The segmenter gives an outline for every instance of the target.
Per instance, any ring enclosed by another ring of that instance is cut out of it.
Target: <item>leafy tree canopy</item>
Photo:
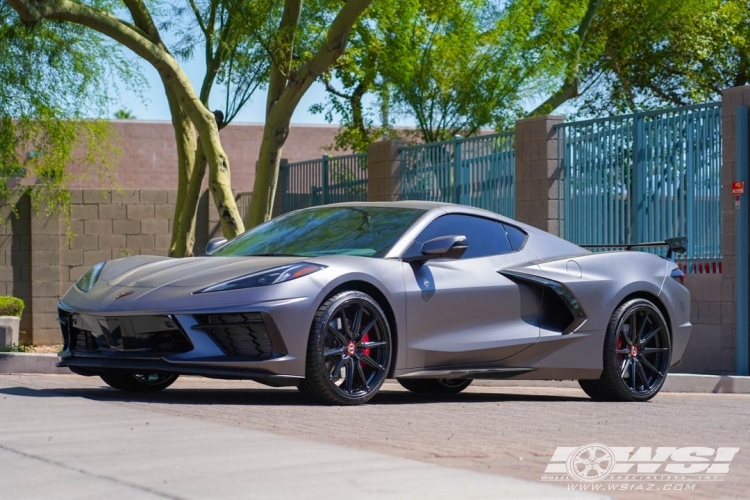
[[[106,116],[110,102],[107,91],[111,86],[115,74],[130,82],[139,77],[131,73],[128,63],[113,46],[92,33],[79,27],[60,23],[24,24],[5,2],[0,7],[0,89],[0,204],[4,208],[2,216],[6,221],[21,193],[30,192],[35,208],[43,202],[50,212],[68,213],[70,196],[65,184],[69,177],[66,166],[72,162],[99,166],[99,175],[108,175],[115,151],[111,127],[97,116]]]

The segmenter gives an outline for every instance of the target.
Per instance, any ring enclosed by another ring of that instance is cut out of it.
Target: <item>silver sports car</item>
[[[126,391],[157,391],[168,387],[181,374],[220,378],[249,379],[273,386],[293,385],[321,403],[360,405],[375,396],[386,378],[395,378],[409,391],[447,394],[460,392],[475,379],[576,379],[587,394],[597,400],[646,401],[661,389],[669,368],[681,361],[690,332],[689,293],[672,255],[685,249],[684,237],[666,241],[667,257],[639,251],[593,252],[537,229],[484,210],[458,205],[413,201],[327,205],[288,213],[230,240],[211,240],[206,256],[180,259],[140,255],[101,263],[86,272],[59,302],[59,315],[64,341],[60,364],[83,376],[100,376],[109,386]]]

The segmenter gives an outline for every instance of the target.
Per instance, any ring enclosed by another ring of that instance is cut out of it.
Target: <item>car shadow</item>
[[[144,394],[128,393],[108,388],[61,388],[37,389],[22,387],[0,388],[0,395],[42,398],[47,397],[76,397],[99,401],[171,404],[178,405],[232,405],[255,406],[318,406],[319,404],[292,388],[202,389],[192,389],[170,388],[158,393]],[[380,391],[367,405],[416,405],[454,403],[471,404],[513,402],[591,402],[584,396],[577,397],[530,394],[487,392],[488,393],[470,392],[447,396],[418,394],[402,391],[384,390]]]

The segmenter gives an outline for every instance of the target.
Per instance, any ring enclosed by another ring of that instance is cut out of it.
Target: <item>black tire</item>
[[[435,394],[457,394],[466,389],[473,381],[473,379],[398,379],[398,381],[403,387],[412,392],[418,393]]]
[[[147,393],[160,391],[168,387],[176,381],[179,375],[175,374],[153,373],[138,373],[140,374],[125,372],[110,372],[100,374],[101,379],[109,386],[118,390],[128,392],[132,392]]]
[[[641,402],[650,400],[659,392],[666,378],[670,362],[671,350],[670,334],[668,325],[659,309],[647,299],[633,299],[621,304],[613,314],[609,323],[604,343],[602,375],[596,380],[579,380],[580,387],[593,399],[599,401],[628,401]]]
[[[392,354],[391,332],[384,312],[377,302],[367,294],[356,291],[345,291],[332,297],[319,307],[312,324],[307,351],[306,375],[299,385],[300,391],[318,401],[326,404],[355,405],[367,402],[378,392],[389,372]]]

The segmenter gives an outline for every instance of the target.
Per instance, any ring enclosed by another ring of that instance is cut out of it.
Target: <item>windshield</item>
[[[326,206],[297,211],[287,214],[255,228],[237,237],[214,251],[210,255],[221,256],[292,255],[297,256],[352,255],[375,257],[383,257],[402,234],[420,217],[424,214],[424,210],[389,207],[340,207]]]

